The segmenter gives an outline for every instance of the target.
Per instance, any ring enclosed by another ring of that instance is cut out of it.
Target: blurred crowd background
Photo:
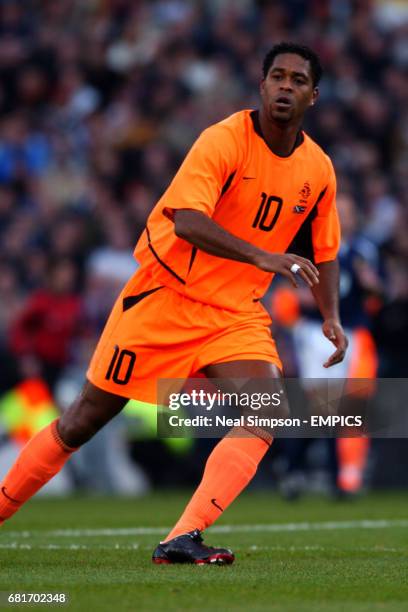
[[[57,405],[63,410],[81,386],[88,361],[118,291],[137,266],[131,253],[150,211],[167,186],[191,144],[203,128],[242,108],[256,108],[263,55],[276,43],[288,39],[308,45],[319,53],[325,70],[318,103],[307,119],[306,130],[330,155],[336,168],[345,236],[356,257],[345,261],[352,277],[352,296],[350,326],[368,329],[377,351],[376,375],[387,377],[405,377],[408,369],[408,5],[405,1],[336,0],[151,0],[0,0],[0,393],[13,389],[23,380],[42,378],[47,382]],[[281,353],[290,376],[300,374],[293,329],[302,316],[313,318],[307,297],[282,313],[272,291],[265,305],[276,311],[276,330]],[[155,454],[149,451],[147,464]]]

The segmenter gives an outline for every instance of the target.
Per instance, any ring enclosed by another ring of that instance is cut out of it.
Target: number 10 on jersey
[[[271,232],[277,221],[282,207],[283,201],[280,197],[266,194],[265,192],[262,192],[261,197],[261,202],[252,225],[253,228],[257,228],[263,231]]]

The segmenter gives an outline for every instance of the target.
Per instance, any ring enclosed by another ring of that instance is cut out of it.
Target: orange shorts
[[[89,381],[103,390],[126,397],[146,402],[157,403],[157,381],[161,378],[187,378],[209,365],[237,360],[263,360],[282,367],[270,329],[270,317],[260,304],[257,311],[249,313],[228,311],[192,300],[169,288],[161,286],[144,270],[140,269],[129,281],[117,299],[92,358],[87,374]]]

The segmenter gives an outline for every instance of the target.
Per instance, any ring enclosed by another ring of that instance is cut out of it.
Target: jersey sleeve
[[[238,146],[230,129],[217,124],[205,130],[196,141],[192,147],[163,197],[163,212],[168,218],[173,219],[174,209],[191,209],[199,211],[211,217],[217,203],[225,188],[232,180],[238,164]]]
[[[339,248],[341,236],[340,225],[336,205],[336,179],[334,170],[331,161],[329,160],[329,169],[328,182],[320,200],[317,204],[317,213],[312,222],[312,238],[314,258],[315,263],[320,263],[336,259]]]

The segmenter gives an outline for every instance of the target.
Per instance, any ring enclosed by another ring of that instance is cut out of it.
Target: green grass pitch
[[[150,560],[152,550],[168,526],[174,522],[188,498],[188,493],[158,493],[142,499],[109,499],[33,500],[0,531],[1,584],[2,598],[1,606],[5,605],[5,594],[13,592],[65,592],[70,600],[62,609],[90,611],[155,610],[177,611],[192,610],[233,610],[317,612],[408,611],[408,494],[372,494],[358,501],[338,503],[315,497],[291,505],[271,494],[248,492],[240,497],[206,536],[206,542],[232,547],[236,554],[236,564],[226,567],[202,566],[154,566]],[[12,605],[8,609],[28,609],[28,605]],[[61,607],[36,605],[37,609]]]

